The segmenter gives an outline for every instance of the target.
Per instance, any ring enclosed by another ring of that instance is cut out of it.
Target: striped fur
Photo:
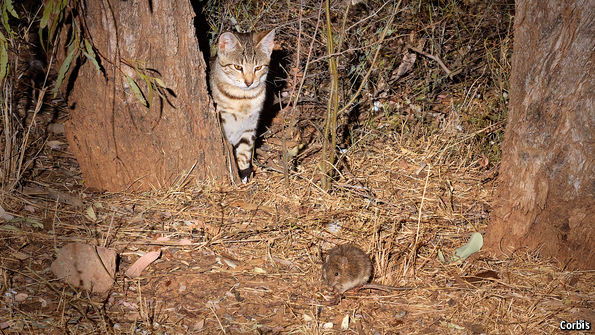
[[[274,41],[274,30],[268,32],[243,34],[227,32],[221,35],[218,42],[218,55],[211,63],[210,85],[213,97],[227,138],[234,148],[236,160],[242,182],[246,183],[251,173],[251,163],[259,117],[262,110],[266,94],[266,78]]]

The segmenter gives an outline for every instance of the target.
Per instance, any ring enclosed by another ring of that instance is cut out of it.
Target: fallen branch
[[[440,58],[431,54],[427,53],[420,49],[412,47],[413,46],[408,46],[408,49],[422,55],[435,61],[439,64],[442,69],[446,72],[448,76],[451,76],[452,72],[452,71],[448,69],[444,63],[442,62]]]

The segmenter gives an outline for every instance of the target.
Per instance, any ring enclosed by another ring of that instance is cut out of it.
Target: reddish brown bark
[[[510,251],[520,247],[538,248],[543,255],[553,257],[574,268],[594,269],[595,264],[594,250],[595,224],[595,211],[594,120],[595,116],[593,102],[594,82],[593,63],[594,59],[595,25],[592,1],[573,0],[569,1],[547,0],[542,1],[516,0],[514,48],[512,63],[510,106],[496,198],[486,240],[487,246],[494,250]]]
[[[93,44],[102,56],[101,64],[105,69],[105,77],[88,61],[79,68],[68,100],[71,109],[71,118],[66,126],[70,147],[79,162],[86,185],[102,190],[117,191],[126,189],[139,190],[168,187],[196,164],[190,177],[202,179],[228,179],[223,144],[211,103],[207,94],[206,65],[199,51],[193,23],[194,12],[188,0],[178,1],[127,1],[99,0],[85,2],[84,19]],[[175,108],[155,95],[150,109],[144,107],[134,95],[124,74],[134,78],[148,98],[147,87],[131,66],[135,63],[159,71],[154,76],[160,78],[175,94],[167,96]]]

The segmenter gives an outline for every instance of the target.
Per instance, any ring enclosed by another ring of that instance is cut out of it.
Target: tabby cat
[[[273,49],[275,32],[272,30],[267,32],[239,33],[225,32],[219,37],[217,57],[211,62],[210,87],[226,137],[233,146],[241,180],[246,183],[251,173],[251,161],[256,135],[256,130],[265,99],[266,91],[266,80],[270,58]]]

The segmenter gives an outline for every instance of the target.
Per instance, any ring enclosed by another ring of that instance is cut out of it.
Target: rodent
[[[352,244],[347,243],[338,246],[330,250],[326,257],[322,267],[322,278],[324,283],[340,294],[350,289],[367,283],[370,279],[372,272],[372,264],[368,255],[363,251]]]

